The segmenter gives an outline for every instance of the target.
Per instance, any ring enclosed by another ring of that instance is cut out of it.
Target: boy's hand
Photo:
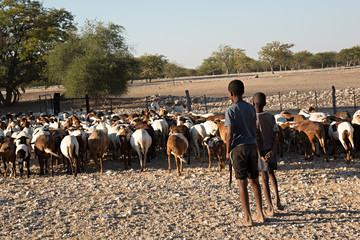
[[[228,151],[226,154],[226,158],[227,160],[230,159]]]
[[[267,162],[264,156],[260,156],[261,159],[265,162]]]
[[[265,156],[265,162],[268,162],[272,159],[273,155],[273,151],[269,151]]]

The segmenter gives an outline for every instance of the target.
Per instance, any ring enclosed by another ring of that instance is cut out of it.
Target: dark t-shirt
[[[256,123],[257,127],[257,131],[259,139],[259,147],[260,151],[264,151],[269,150],[271,149],[274,141],[274,132],[280,131],[279,130],[279,129],[272,114],[266,112],[262,112],[257,114],[257,119]]]
[[[233,127],[233,141],[231,147],[233,148],[240,145],[251,144],[256,144],[256,129],[255,131],[256,115],[255,108],[250,104],[244,101],[240,101],[235,103],[234,103],[226,110],[225,117],[225,127]]]

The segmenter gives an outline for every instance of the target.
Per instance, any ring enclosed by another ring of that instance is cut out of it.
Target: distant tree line
[[[228,45],[221,45],[195,69],[188,69],[174,62],[168,60],[166,56],[159,54],[145,54],[139,57],[134,57],[132,50],[126,41],[123,27],[113,23],[105,24],[101,22],[89,21],[79,30],[75,27],[73,15],[64,9],[44,8],[42,2],[35,0],[0,0],[0,106],[6,106],[18,101],[20,93],[18,89],[36,85],[47,86],[59,83],[65,87],[67,96],[72,97],[82,96],[86,94],[93,96],[100,96],[125,93],[128,82],[141,79],[150,83],[157,78],[167,78],[175,82],[177,77],[242,73],[251,72],[295,70],[331,67],[360,65],[360,45],[336,52],[332,51],[326,52],[312,53],[308,51],[292,52],[293,43],[283,43],[276,41],[267,44],[260,49],[258,61],[247,56],[244,49],[232,47]]]

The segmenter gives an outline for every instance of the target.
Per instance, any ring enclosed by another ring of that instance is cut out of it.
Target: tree
[[[28,0],[0,0],[0,82],[0,87],[6,89],[6,97],[0,91],[0,105],[4,106],[9,105],[17,101],[19,96],[18,87],[27,85],[35,81],[44,82],[46,79],[43,73],[46,62],[45,62],[47,51],[53,47],[56,42],[61,41],[65,41],[68,37],[70,31],[75,30],[73,23],[73,16],[68,12],[63,9],[52,9],[44,8],[41,2]]]
[[[164,55],[157,55],[159,54],[153,55],[146,54],[144,55],[139,57],[138,60],[140,61],[141,69],[141,75],[148,83],[148,79],[151,84],[152,79],[163,76],[163,72],[164,68],[165,65],[168,61]]]
[[[319,52],[321,53],[317,53],[312,57],[311,61],[311,65],[316,68],[320,68],[318,67],[324,68],[324,66],[328,66],[326,67],[332,66],[336,66],[337,62],[336,55],[338,54],[335,52]]]
[[[293,56],[293,67],[297,69],[302,69],[307,68],[311,66],[310,63],[311,59],[313,55],[313,54],[307,51],[299,51],[301,52],[294,53]]]
[[[205,59],[204,59],[202,63],[198,68],[197,70],[200,75],[216,75],[221,74],[223,73],[221,63],[214,57],[209,57]]]
[[[218,49],[218,51],[213,52],[212,57],[214,57],[217,61],[223,65],[225,69],[225,73],[228,74],[233,71],[235,70],[234,64],[235,60],[235,56],[244,52],[244,50],[242,49],[235,49],[228,45],[220,45]]]
[[[131,55],[125,42],[123,35],[123,27],[112,23],[105,25],[100,22],[92,22],[88,21],[80,34],[72,36],[67,42],[57,44],[52,52],[49,54],[47,72],[49,79],[55,82],[61,82],[64,86],[66,90],[65,95],[71,97],[87,95],[91,96],[102,96],[110,94],[121,94],[126,90],[127,82],[129,78],[129,66],[131,62]]]
[[[266,46],[263,46],[260,51],[259,54],[260,59],[269,63],[272,73],[274,73],[274,67],[275,65],[279,65],[281,71],[281,66],[284,65],[286,66],[291,58],[292,54],[293,53],[289,50],[295,45],[291,43],[289,44],[282,43],[278,41],[274,41],[271,43],[267,43]]]
[[[186,73],[186,69],[182,67],[175,63],[171,63],[169,62],[165,64],[164,68],[164,72],[165,76],[172,79],[173,81],[174,86],[175,84],[175,78],[178,77],[182,77],[187,75]]]
[[[253,59],[247,56],[246,55],[244,52],[237,52],[234,57],[234,67],[239,75],[240,72],[246,72],[251,70],[252,61],[254,61]]]

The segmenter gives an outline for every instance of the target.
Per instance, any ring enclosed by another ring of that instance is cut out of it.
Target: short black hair
[[[266,96],[265,94],[261,92],[256,92],[258,93],[255,93],[253,97],[253,101],[255,104],[256,105],[263,107],[266,105]]]
[[[244,93],[244,85],[242,81],[238,80],[234,80],[230,82],[228,86],[228,91],[232,93],[237,96],[242,96]]]

